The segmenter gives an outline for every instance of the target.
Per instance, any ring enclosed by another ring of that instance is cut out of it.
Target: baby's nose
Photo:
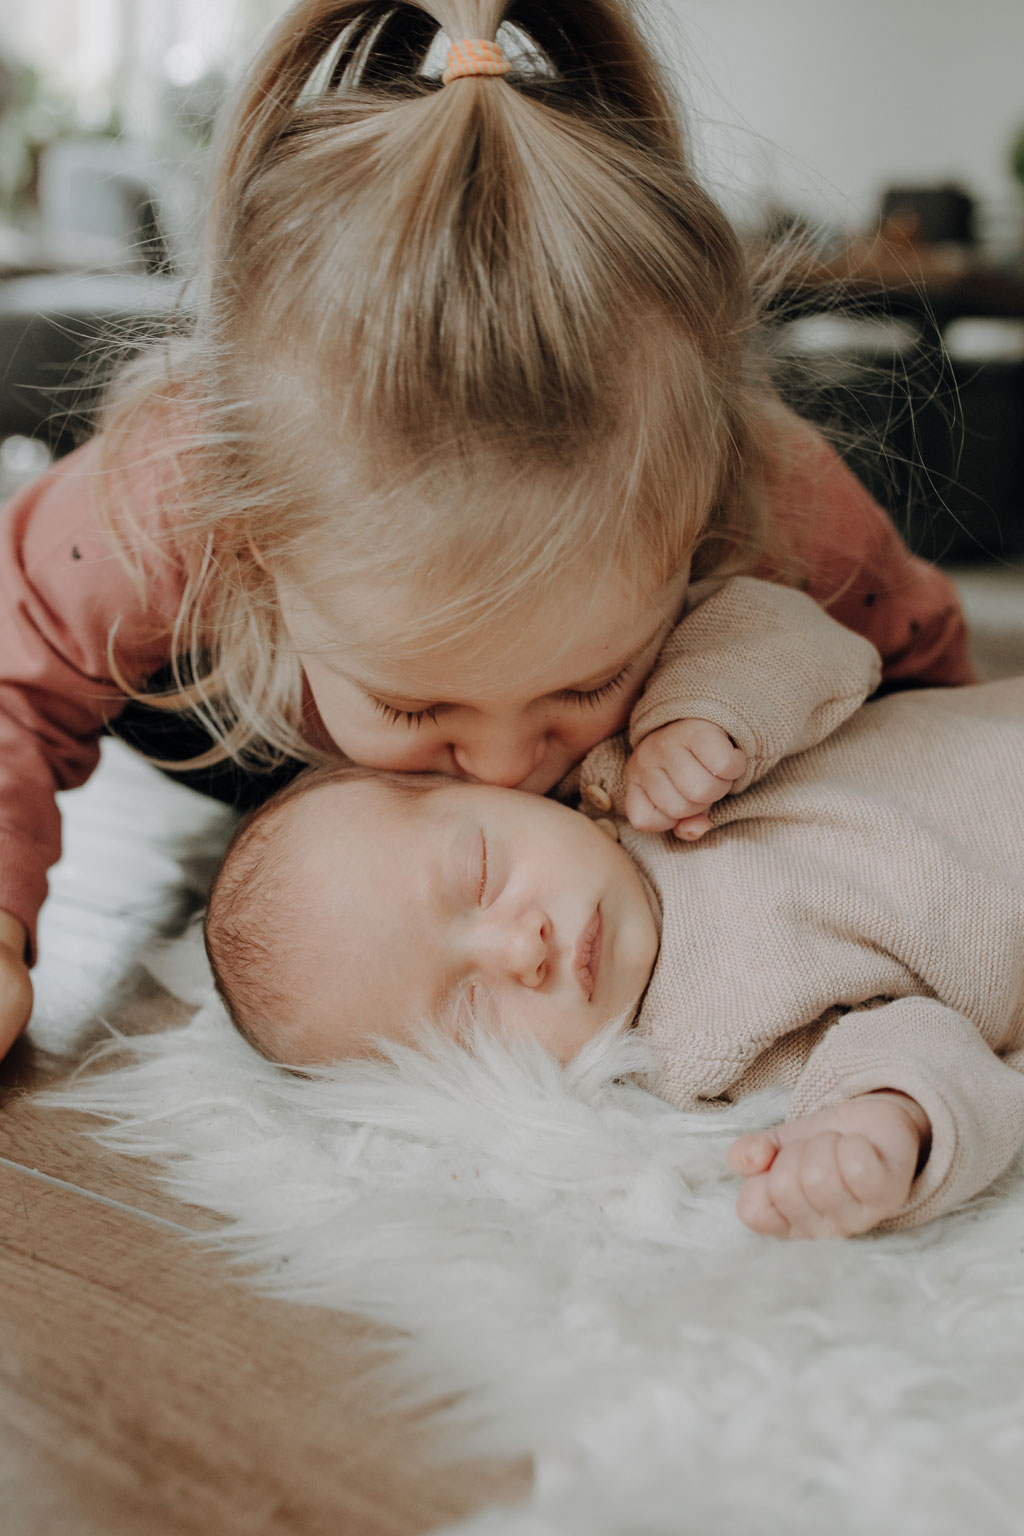
[[[484,939],[489,964],[502,974],[528,987],[535,988],[542,986],[550,971],[550,924],[545,914],[539,911],[523,911],[513,919],[503,919],[495,922]]]

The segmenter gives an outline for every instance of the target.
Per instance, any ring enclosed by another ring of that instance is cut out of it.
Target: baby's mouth
[[[573,972],[588,1002],[593,999],[601,958],[603,935],[603,922],[599,904],[590,920],[579,937],[573,956]]]

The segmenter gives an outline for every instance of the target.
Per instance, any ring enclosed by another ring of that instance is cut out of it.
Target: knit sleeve
[[[887,514],[824,439],[804,423],[795,423],[784,459],[785,466],[769,492],[769,514],[787,548],[795,557],[806,591],[839,622],[867,638],[881,654],[883,690],[928,685],[957,686],[979,680],[969,656],[966,624],[959,596],[951,579],[934,565],[913,555]],[[768,559],[756,573],[772,580],[780,575],[777,563]]]
[[[810,598],[791,588],[745,577],[728,581],[684,617],[668,639],[630,719],[629,738],[634,749],[651,732],[682,718],[709,720],[725,731],[748,756],[747,772],[732,786],[737,794],[764,775],[782,759],[817,744],[837,729],[879,684],[879,658],[871,644],[834,621]]]
[[[0,510],[0,908],[18,918],[30,933],[30,957],[35,955],[35,925],[47,888],[46,872],[60,854],[60,831],[55,792],[82,784],[98,761],[98,739],[104,724],[121,710],[125,697],[111,675],[107,649],[111,626],[118,624],[117,662],[133,682],[141,682],[169,658],[171,625],[183,590],[183,574],[172,556],[152,550],[142,592],[115,553],[100,526],[98,510],[103,481],[99,444],[95,441],[64,459]],[[157,540],[161,483],[141,468],[132,471],[127,485],[138,520]]]
[[[965,1202],[990,1184],[1008,1165],[1024,1140],[1024,1050],[994,1050],[964,1016],[932,998],[906,997],[873,1009],[846,1013],[834,1024],[811,1054],[795,1087],[788,1118],[795,1119],[871,1091],[887,1089],[903,1092],[920,1104],[931,1121],[932,1143],[927,1162],[912,1186],[907,1205],[881,1229],[894,1230],[921,1224]]]

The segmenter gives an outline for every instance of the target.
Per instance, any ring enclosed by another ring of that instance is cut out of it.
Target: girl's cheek
[[[337,731],[331,733],[336,743],[346,755],[363,765],[376,768],[404,768],[414,766],[416,758],[422,755],[423,742],[417,740],[413,733],[406,733],[399,727],[350,725],[339,724]]]
[[[340,751],[354,762],[369,768],[414,771],[451,771],[446,750],[437,743],[432,730],[406,728],[400,725],[390,725],[384,721],[370,723],[324,719],[324,725]]]
[[[617,696],[601,708],[594,710],[575,709],[562,715],[558,722],[558,733],[579,759],[600,742],[624,730],[628,722],[633,705],[641,690]]]
[[[367,767],[385,768],[409,766],[407,759],[416,752],[416,733],[408,732],[380,717],[365,697],[344,683],[326,681],[319,676],[314,683],[307,673],[307,679],[322,726],[340,752],[353,761]]]

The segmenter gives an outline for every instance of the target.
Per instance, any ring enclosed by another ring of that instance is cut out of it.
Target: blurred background
[[[952,565],[1019,572],[1024,547],[1024,7],[1000,0],[781,0],[651,0],[646,12],[689,106],[696,161],[755,249],[788,251],[788,271],[772,307],[771,345],[787,396],[826,428],[920,553]],[[9,489],[85,433],[95,392],[97,344],[114,330],[126,340],[175,314],[194,250],[211,122],[224,88],[285,0],[38,0],[7,11],[0,29],[0,492]]]

